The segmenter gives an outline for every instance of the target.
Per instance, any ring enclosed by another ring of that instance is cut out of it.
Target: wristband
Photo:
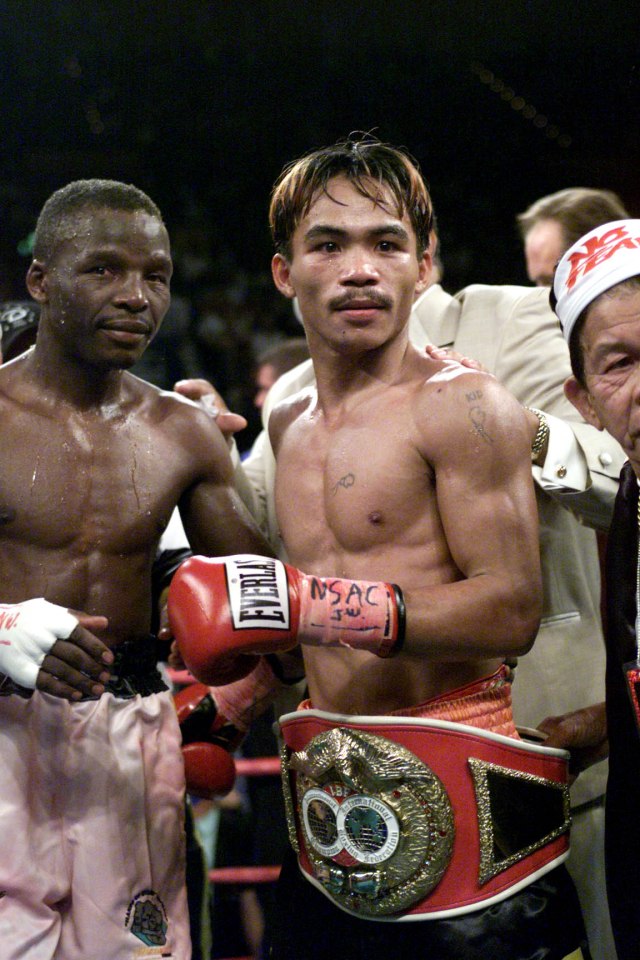
[[[384,659],[399,652],[404,641],[405,625],[405,607],[402,592],[396,584],[355,580],[319,578],[309,575],[302,578],[299,635],[303,643],[325,646],[341,645],[353,649],[367,650]]]
[[[32,690],[36,688],[38,674],[43,660],[58,639],[67,639],[78,624],[78,620],[63,607],[50,603],[41,597],[13,605],[0,604],[0,671],[21,687]]]

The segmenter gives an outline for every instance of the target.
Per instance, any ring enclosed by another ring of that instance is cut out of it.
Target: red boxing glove
[[[211,799],[228,793],[235,783],[235,764],[231,753],[245,734],[239,730],[219,712],[210,688],[198,682],[183,688],[173,697],[182,735],[182,750],[185,769],[186,787],[189,794],[203,798]]]
[[[228,752],[232,752],[238,747],[247,730],[240,729],[220,711],[215,698],[215,691],[201,683],[192,683],[177,692],[174,696],[174,702],[182,735],[183,745],[199,741],[217,744]]]
[[[405,613],[401,590],[394,584],[308,576],[276,559],[247,555],[222,558],[191,557],[182,564],[172,579],[168,597],[169,621],[185,663],[194,676],[208,683],[224,684],[248,674],[256,665],[256,655],[288,651],[300,643],[312,645],[342,646],[369,651],[385,658],[399,650],[404,637]]]
[[[257,716],[266,711],[287,684],[277,677],[267,659],[259,657],[252,672],[245,677],[222,688],[211,688],[201,683],[190,684],[175,695],[174,700],[182,735],[187,791],[194,796],[212,798],[228,793],[235,781],[235,764],[230,752],[237,748]]]
[[[197,742],[183,746],[182,751],[185,771],[186,789],[189,795],[204,799],[215,799],[230,792],[234,785],[236,776],[234,757],[221,747],[214,744],[203,742]]]

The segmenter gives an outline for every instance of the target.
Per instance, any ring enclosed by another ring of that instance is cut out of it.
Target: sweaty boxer
[[[74,181],[51,196],[39,216],[26,286],[41,310],[35,347],[0,369],[0,562],[3,574],[0,613],[0,934],[2,960],[125,960],[141,957],[187,960],[191,957],[184,877],[184,773],[176,711],[156,667],[156,641],[151,635],[151,568],[162,532],[177,504],[191,544],[206,554],[269,549],[236,494],[228,449],[214,421],[196,406],[142,381],[128,372],[154,336],[169,305],[172,265],[168,235],[157,206],[137,188],[112,181]]]
[[[280,915],[271,946],[273,960],[389,957],[587,958],[588,954],[577,898],[562,863],[567,856],[568,804],[565,753],[521,742],[512,723],[507,658],[527,653],[538,628],[541,596],[536,517],[530,473],[530,436],[521,407],[492,377],[422,355],[407,340],[411,304],[430,282],[431,202],[420,173],[407,154],[369,138],[313,152],[287,167],[273,190],[270,214],[276,252],[272,265],[275,284],[284,295],[298,300],[318,384],[274,410],[269,429],[277,460],[276,501],[281,534],[290,564],[249,555],[188,561],[178,572],[170,590],[169,612],[184,659],[206,682],[228,684],[213,692],[238,728],[275,657],[302,651],[310,698],[281,721],[284,789],[294,856],[284,865],[279,888]]]

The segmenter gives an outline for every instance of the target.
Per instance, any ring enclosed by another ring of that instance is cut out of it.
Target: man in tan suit
[[[475,358],[522,402],[543,412],[550,429],[543,465],[533,465],[539,514],[544,598],[543,621],[532,651],[517,666],[513,690],[515,719],[521,726],[535,728],[548,717],[563,716],[604,700],[605,657],[600,616],[600,575],[595,531],[582,524],[605,530],[608,526],[624,456],[614,439],[584,423],[564,395],[563,382],[571,374],[568,351],[556,319],[549,306],[547,290],[510,286],[471,285],[452,297],[435,283],[415,302],[410,323],[410,339],[421,348],[429,343]],[[610,960],[614,955],[606,904],[603,861],[603,800],[607,775],[606,762],[600,762],[581,773],[572,788],[572,851],[568,865],[579,893],[594,960]],[[275,464],[267,433],[263,430],[243,467],[256,493],[254,510],[275,548],[283,555],[273,500]],[[313,382],[313,369],[310,360],[281,377],[271,391],[262,412],[265,425],[275,404]],[[558,723],[545,724],[546,729],[578,746],[581,724],[592,719],[587,711]]]

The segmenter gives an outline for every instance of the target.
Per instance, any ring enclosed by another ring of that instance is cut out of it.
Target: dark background
[[[376,130],[381,138],[406,146],[421,164],[432,189],[442,236],[446,283],[451,289],[469,281],[525,281],[513,216],[541,194],[572,185],[605,186],[618,191],[633,213],[640,214],[638,100],[639,14],[635,3],[542,0],[341,2],[156,2],[20,0],[0,3],[0,217],[5,271],[21,296],[22,263],[13,256],[18,243],[29,233],[41,204],[52,190],[77,176],[103,176],[131,180],[154,196],[173,231],[197,223],[210,235],[216,256],[251,270],[266,267],[270,254],[265,214],[270,187],[284,162],[357,129]]]
[[[445,287],[452,291],[470,282],[527,282],[513,217],[539,196],[572,185],[607,187],[618,192],[633,215],[640,216],[639,81],[640,17],[635,3],[556,0],[480,0],[280,2],[184,2],[0,0],[0,297],[24,296],[23,276],[29,259],[25,243],[45,197],[72,178],[98,176],[130,181],[148,191],[165,213],[178,266],[174,290],[186,293],[193,309],[194,276],[212,288],[222,286],[264,304],[265,315],[274,309],[268,270],[271,251],[266,222],[269,191],[283,164],[314,147],[325,145],[355,130],[373,130],[383,139],[407,147],[420,163],[432,190],[440,228]]]

